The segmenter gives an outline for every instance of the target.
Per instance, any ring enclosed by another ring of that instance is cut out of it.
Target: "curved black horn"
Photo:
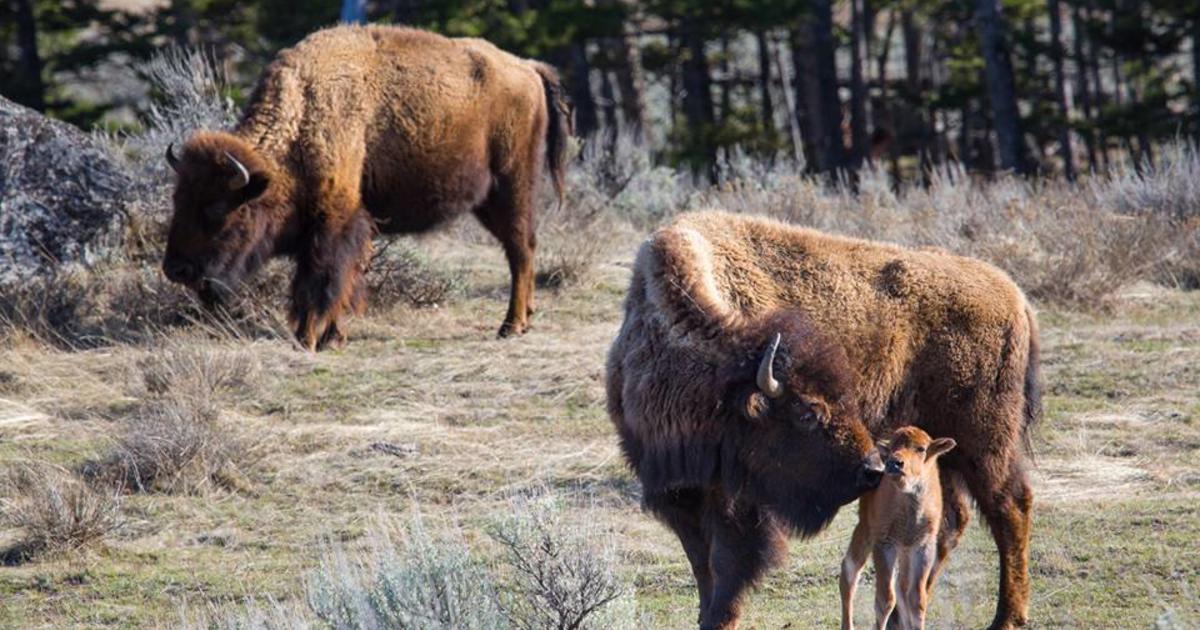
[[[166,159],[170,167],[177,172],[179,168],[179,158],[174,154],[173,147],[173,143],[170,143],[166,150]]]
[[[781,333],[776,333],[769,347],[763,357],[760,363],[757,374],[757,386],[768,398],[779,398],[784,392],[783,385],[773,376],[773,362],[777,352],[778,347],[781,341]]]
[[[249,184],[250,178],[249,172],[245,166],[233,156],[230,152],[226,151],[224,155],[230,166],[234,168],[235,172],[229,183],[229,190],[237,190],[242,188]]]

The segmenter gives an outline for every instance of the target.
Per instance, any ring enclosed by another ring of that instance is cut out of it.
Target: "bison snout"
[[[858,482],[860,489],[864,490],[871,490],[878,486],[884,473],[885,469],[882,459],[878,452],[873,452],[863,460],[862,466],[859,471]]]
[[[170,281],[181,284],[189,285],[195,282],[199,275],[199,267],[188,260],[173,257],[165,259],[163,265],[164,273]]]

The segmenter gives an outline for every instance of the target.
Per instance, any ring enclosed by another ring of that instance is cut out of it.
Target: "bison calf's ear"
[[[948,438],[940,438],[933,441],[928,448],[926,458],[928,460],[934,458],[951,450],[956,446],[955,440]]]

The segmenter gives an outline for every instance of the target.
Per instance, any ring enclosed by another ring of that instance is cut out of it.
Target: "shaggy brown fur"
[[[846,410],[855,418],[834,425],[850,429],[860,420],[877,436],[899,425],[916,424],[931,434],[953,438],[959,446],[942,461],[945,505],[956,516],[940,536],[936,572],[956,543],[967,520],[964,485],[988,520],[1000,553],[1000,595],[994,629],[1025,623],[1029,589],[1027,565],[1032,496],[1022,461],[1021,439],[1037,412],[1037,334],[1033,314],[1020,290],[1000,271],[979,261],[932,250],[918,250],[827,235],[763,219],[720,213],[687,214],[655,233],[639,254],[626,305],[626,320],[609,356],[609,409],[631,464],[645,485],[647,505],[678,533],[696,569],[704,626],[721,627],[736,622],[736,607],[714,599],[725,577],[704,546],[715,547],[722,531],[702,523],[720,514],[738,535],[718,544],[740,548],[750,564],[736,569],[742,577],[762,574],[778,538],[758,515],[764,509],[807,532],[826,523],[838,505],[857,492],[846,480],[852,458],[810,462],[810,450],[763,449],[749,454],[731,452],[730,446],[758,428],[730,419],[730,394],[716,391],[713,373],[766,344],[762,321],[800,320],[812,333],[784,341],[789,350],[820,342],[844,353],[850,386],[840,390],[833,408]],[[790,502],[741,500],[751,495],[724,480],[730,468],[742,470],[746,457],[773,457],[773,468],[762,470],[778,485],[824,488],[823,493],[791,491]],[[823,435],[814,448],[836,448],[851,441]],[[751,506],[732,511],[712,504],[713,497]],[[733,590],[745,588],[746,579],[728,578]]]
[[[281,52],[261,78],[239,125],[231,132],[199,132],[187,141],[176,163],[175,211],[163,266],[169,278],[195,288],[206,301],[215,302],[273,255],[296,259],[291,315],[299,340],[310,349],[343,341],[342,317],[364,303],[363,271],[369,257],[372,232],[407,233],[423,231],[471,211],[504,246],[512,276],[510,304],[500,335],[524,333],[533,309],[534,195],[544,153],[560,200],[570,113],[555,71],[542,63],[514,57],[479,39],[452,39],[410,28],[341,26],[314,33],[293,48]],[[231,191],[229,183],[238,171],[235,160],[247,169],[250,183]]]

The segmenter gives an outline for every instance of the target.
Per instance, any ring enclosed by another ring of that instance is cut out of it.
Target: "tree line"
[[[689,167],[699,176],[720,179],[722,163],[739,150],[770,159],[793,159],[813,173],[852,173],[869,162],[890,170],[897,180],[919,180],[943,164],[956,163],[978,173],[1060,174],[1073,179],[1080,173],[1106,171],[1116,160],[1153,165],[1156,145],[1175,138],[1200,139],[1200,3],[1191,0],[643,0],[353,0],[368,21],[417,25],[451,35],[484,37],[517,54],[545,59],[560,68],[574,102],[577,132],[590,143],[611,143],[619,134],[646,143],[660,161]],[[109,119],[115,107],[145,107],[69,90],[78,77],[109,65],[142,58],[169,43],[209,48],[249,82],[275,51],[346,15],[339,0],[171,0],[167,2],[60,0],[0,0],[0,85],[5,96],[80,124]]]

